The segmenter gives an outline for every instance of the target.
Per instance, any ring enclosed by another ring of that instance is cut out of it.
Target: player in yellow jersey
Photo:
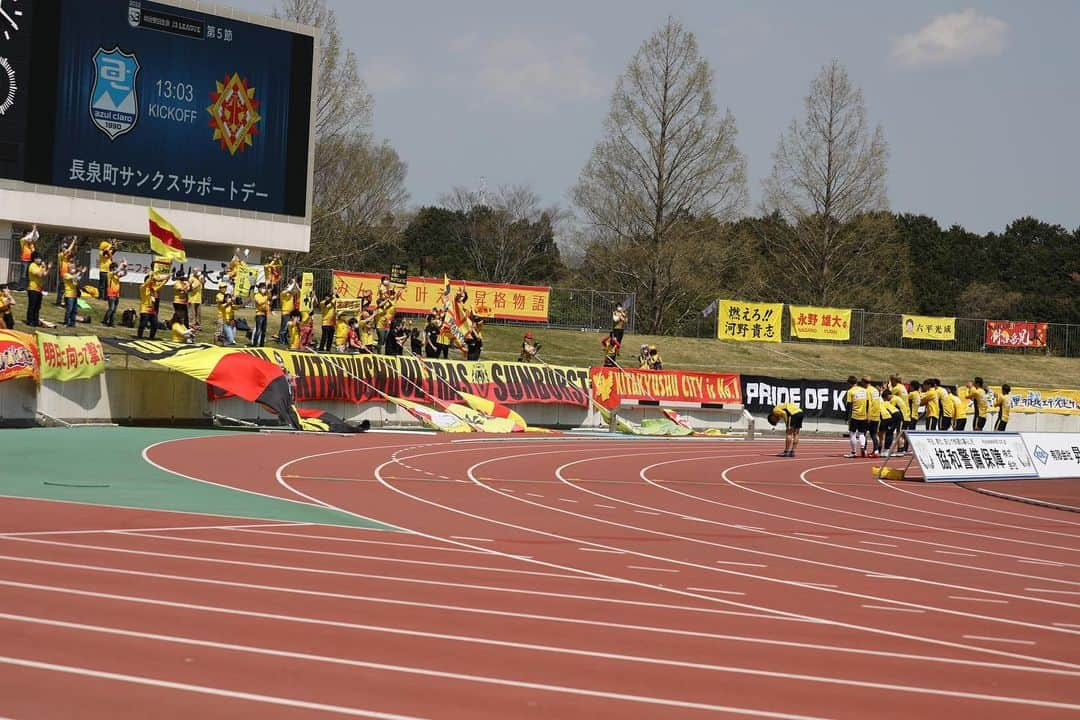
[[[855,376],[849,376],[848,381],[850,385],[846,395],[846,401],[849,417],[849,434],[850,452],[844,456],[852,459],[861,455],[865,458],[865,447],[866,441],[865,434],[867,429],[868,407],[870,395],[866,385],[862,383],[857,383]]]
[[[978,376],[973,379],[970,395],[974,405],[974,411],[973,430],[978,431],[982,431],[986,423],[988,408],[983,378]]]
[[[998,432],[1005,432],[1009,418],[1011,407],[1011,397],[1010,399],[1011,387],[1007,384],[1002,384],[1001,391],[995,399],[994,407],[998,414],[997,420],[995,424],[994,430]]]
[[[791,402],[779,404],[772,409],[767,418],[769,423],[774,426],[782,420],[785,424],[785,450],[778,454],[779,457],[794,457],[798,445],[799,437],[805,416],[802,408]]]
[[[930,431],[935,431],[939,428],[940,414],[940,405],[934,379],[928,379],[923,382],[921,397],[921,403],[926,407],[925,420],[925,430]]]
[[[966,429],[968,397],[966,386],[957,386],[952,391],[950,396],[953,404],[953,429],[957,431],[962,431]]]
[[[911,424],[910,406],[908,397],[902,396],[892,395],[891,399],[893,406],[896,411],[894,418],[895,429],[898,433],[897,448],[897,454],[904,455],[909,451],[909,445],[906,431],[910,428]]]
[[[912,380],[909,384],[909,388],[906,399],[908,407],[908,413],[905,419],[905,431],[912,431],[917,430],[917,423],[921,407],[922,394],[921,391],[921,382],[918,380]],[[910,452],[910,442],[906,432],[902,436],[902,445],[900,449],[904,454]]]
[[[875,450],[873,456],[888,456],[896,429],[894,425],[894,416],[898,424],[900,416],[892,403],[892,394],[888,387],[881,390],[877,401],[879,418],[876,436]]]
[[[954,414],[954,409],[951,394],[947,388],[940,384],[940,380],[935,379],[935,385],[934,389],[938,398],[940,409],[940,416],[939,429],[946,432],[952,428],[952,422]]]
[[[872,452],[868,453],[867,457],[877,457],[880,453],[880,438],[879,438],[881,414],[881,392],[879,387],[871,381],[868,376],[864,376],[862,381],[866,386],[870,395],[870,399],[868,403],[867,433],[872,443]]]

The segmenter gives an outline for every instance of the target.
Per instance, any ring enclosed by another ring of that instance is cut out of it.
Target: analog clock
[[[23,13],[19,6],[19,0],[0,0],[0,32],[5,40],[11,40],[19,30]]]

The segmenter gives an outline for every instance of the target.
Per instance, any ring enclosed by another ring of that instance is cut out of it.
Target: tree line
[[[406,261],[412,273],[511,283],[557,284],[636,294],[637,328],[651,333],[678,333],[697,324],[702,310],[718,296],[894,312],[1080,323],[1080,231],[1021,217],[1000,233],[974,234],[957,225],[944,229],[931,217],[890,212],[886,188],[889,150],[882,127],[869,124],[862,93],[837,60],[825,65],[812,80],[801,111],[778,139],[770,175],[764,180],[761,206],[749,215],[745,158],[737,146],[737,125],[731,111],[720,111],[713,94],[714,75],[692,32],[670,17],[636,52],[616,82],[600,137],[570,192],[571,206],[545,205],[529,185],[504,186],[488,192],[457,186],[432,205],[407,210],[406,165],[392,148],[369,133],[374,104],[359,75],[354,54],[343,49],[333,13],[323,0],[284,0],[280,15],[322,29],[311,253],[294,261],[306,267],[371,270]]]

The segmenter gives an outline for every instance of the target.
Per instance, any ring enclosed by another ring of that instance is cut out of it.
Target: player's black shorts
[[[917,419],[912,419],[903,423],[904,428],[908,430],[912,430],[913,431],[917,429]]]
[[[938,424],[939,418],[932,416],[927,416],[925,419],[925,429],[928,431],[936,431],[938,428]]]
[[[789,417],[787,421],[787,428],[790,429],[800,430],[802,428],[805,416],[805,412],[799,412]]]
[[[1005,432],[1007,425],[1007,421],[1003,421],[999,419],[995,425],[994,430],[998,432]]]
[[[973,428],[980,431],[984,429],[987,419],[985,415],[983,416],[976,416],[976,417],[973,423]]]
[[[941,417],[939,423],[939,429],[942,431],[946,431],[950,430],[952,422],[952,417]]]
[[[956,431],[963,431],[966,426],[967,417],[955,419],[953,426]]]

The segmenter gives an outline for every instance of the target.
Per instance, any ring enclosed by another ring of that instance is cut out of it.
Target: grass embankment
[[[1080,359],[1006,353],[973,353],[805,343],[735,343],[716,340],[627,334],[624,340],[626,367],[632,367],[640,344],[657,344],[667,368],[735,372],[793,378],[845,379],[848,374],[868,374],[881,379],[897,371],[906,379],[936,377],[951,385],[980,375],[990,384],[1008,383],[1025,387],[1080,387]],[[541,356],[551,364],[588,366],[601,363],[600,333],[534,328],[535,337],[542,345]],[[517,358],[525,327],[490,325],[485,330],[484,358],[510,360]],[[48,331],[60,334],[96,334],[104,336],[134,336],[134,329],[121,327],[107,328],[98,324],[104,312],[104,301],[88,300],[92,307],[89,315],[96,322]],[[216,308],[211,303],[203,307],[203,329],[196,338],[200,342],[212,342]],[[47,295],[42,310],[43,319],[60,324],[62,312]],[[109,365],[158,367],[113,352]],[[18,330],[26,330],[20,321],[25,315],[25,293],[16,293]],[[252,310],[244,309],[236,314],[253,325]],[[280,321],[277,315],[270,318],[269,333],[276,333]],[[171,304],[163,299],[162,310],[166,321],[171,314]],[[124,308],[135,306],[134,300],[121,300],[118,320]],[[158,338],[169,339],[169,331],[159,331]],[[237,341],[247,340],[242,332]]]

